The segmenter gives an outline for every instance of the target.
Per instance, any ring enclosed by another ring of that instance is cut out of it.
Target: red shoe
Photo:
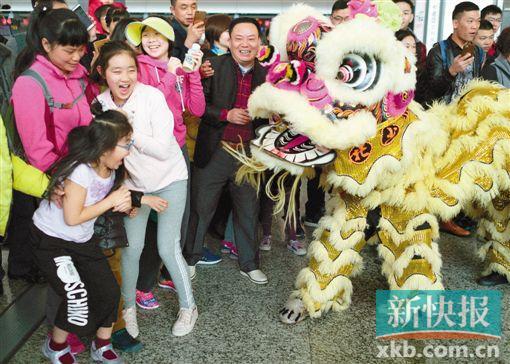
[[[71,348],[71,352],[73,355],[77,355],[85,351],[86,348],[77,335],[70,333],[69,334],[67,338],[67,342]],[[50,332],[47,336],[50,340],[52,336]]]
[[[171,291],[176,292],[175,286],[172,280],[159,280],[158,282],[158,286],[161,288],[166,289]]]
[[[451,220],[448,221],[440,223],[440,229],[441,231],[449,233],[459,237],[467,237],[471,235],[471,232],[462,228]]]

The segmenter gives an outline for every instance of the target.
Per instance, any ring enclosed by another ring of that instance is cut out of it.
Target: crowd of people
[[[21,147],[19,167],[31,170],[13,192],[9,225],[2,214],[0,232],[9,244],[8,277],[36,283],[48,282],[47,323],[51,328],[42,352],[53,363],[75,363],[74,355],[86,349],[79,336],[96,334],[91,349],[92,360],[108,363],[123,362],[117,351],[139,351],[143,345],[138,339],[137,309],[156,309],[160,306],[152,291],[155,285],[178,293],[179,312],[171,332],[178,337],[192,332],[198,316],[192,285],[197,265],[219,264],[223,253],[238,261],[241,276],[256,284],[267,284],[268,278],[260,268],[260,251],[271,251],[274,201],[247,183],[235,183],[239,163],[224,147],[247,150],[257,128],[268,120],[252,119],[247,110],[249,95],[265,81],[266,72],[256,59],[260,46],[266,39],[256,19],[218,14],[204,18],[195,0],[170,0],[171,17],[151,16],[144,19],[132,18],[124,5],[110,0],[90,1],[88,12],[93,26],[88,29],[63,0],[34,0],[25,47],[17,56],[12,79],[11,111],[2,117],[13,121]],[[414,6],[412,0],[393,0],[401,10],[402,25],[395,35],[416,57],[417,83],[415,99],[425,107],[436,101],[450,102],[471,79],[483,78],[510,88],[510,28],[500,30],[503,12],[493,4],[481,10],[472,1],[458,4],[452,14],[453,34],[437,43],[429,52],[413,32]],[[308,198],[302,221],[297,203],[294,220],[284,222],[288,252],[301,256],[306,254],[302,224],[314,227],[324,212],[324,193],[319,185],[320,170],[306,185]],[[463,216],[442,223],[442,229],[460,236],[468,236],[474,223]],[[330,18],[333,27],[351,19],[347,0],[338,0],[333,5]],[[222,239],[219,253],[204,244],[208,233]],[[36,180],[44,193],[32,190]],[[259,224],[263,235],[259,241]]]

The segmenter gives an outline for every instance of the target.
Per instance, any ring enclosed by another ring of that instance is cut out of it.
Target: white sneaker
[[[122,316],[125,321],[126,325],[126,329],[129,334],[134,338],[136,338],[139,334],[139,330],[137,322],[136,311],[136,306],[135,306],[122,310]]]
[[[190,280],[194,280],[196,276],[196,266],[194,265],[188,265],[188,271],[190,279]]]
[[[272,239],[271,235],[266,235],[268,236],[264,236],[259,246],[259,249],[263,251],[270,251],[271,249],[271,243]]]
[[[115,352],[111,343],[107,345],[100,348],[96,348],[96,346],[95,341],[92,341],[91,348],[90,350],[91,358],[95,363],[100,362],[98,363],[115,364],[124,364],[124,362],[120,356]],[[115,355],[116,357],[113,359],[107,359],[103,354],[108,351],[109,351]]]
[[[252,282],[256,284],[260,284],[260,285],[269,283],[267,277],[261,270],[257,269],[258,270],[253,270],[249,272],[240,271],[241,275],[245,276],[246,277]]]
[[[181,308],[178,314],[177,319],[172,328],[172,334],[175,336],[183,336],[189,334],[193,329],[195,324],[198,317],[198,311],[196,306],[191,309],[187,309]]]

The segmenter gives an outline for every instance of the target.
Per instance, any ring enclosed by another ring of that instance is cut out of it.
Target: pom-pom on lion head
[[[402,116],[413,98],[416,79],[414,56],[394,37],[394,31],[400,26],[400,9],[390,0],[350,0],[349,5],[352,19],[333,28],[328,19],[311,7],[301,4],[295,5],[273,20],[270,33],[270,41],[279,57],[273,57],[271,53],[264,53],[274,61],[266,83],[256,90],[249,102],[250,113],[255,117],[266,117],[277,121],[278,127],[265,130],[255,144],[289,162],[304,166],[330,162],[331,158],[328,149],[341,150],[359,145],[375,135],[378,125],[389,119]],[[272,137],[275,143],[268,142]]]

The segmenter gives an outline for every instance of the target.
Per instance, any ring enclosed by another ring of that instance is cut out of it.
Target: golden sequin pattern
[[[408,126],[416,120],[416,115],[413,113],[409,113],[397,118],[392,118],[382,123],[378,124],[376,135],[366,142],[372,144],[372,149],[369,156],[362,163],[353,163],[350,159],[349,154],[351,149],[347,150],[337,151],[337,156],[334,162],[335,173],[340,176],[347,176],[352,178],[360,185],[364,183],[371,171],[374,164],[381,158],[389,156],[394,158],[400,162],[403,154],[402,149],[402,140]],[[396,137],[394,142],[386,146],[382,144],[383,129],[392,124],[398,125],[400,128],[399,135]]]

